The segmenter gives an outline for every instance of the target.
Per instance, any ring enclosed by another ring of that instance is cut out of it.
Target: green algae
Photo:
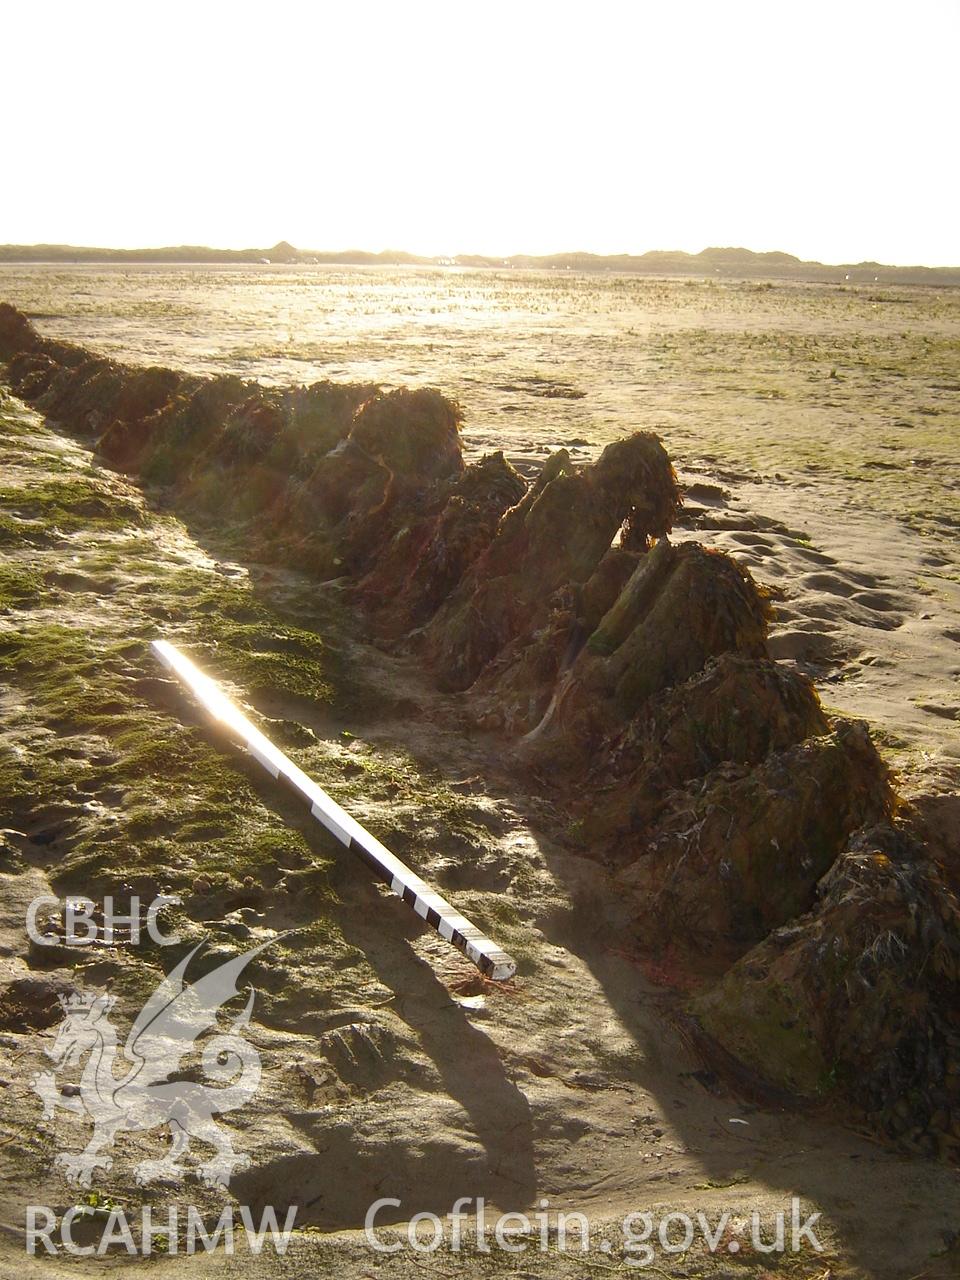
[[[765,986],[735,983],[736,970],[730,970],[721,985],[695,1001],[695,1011],[706,1029],[741,1059],[760,1071],[769,1081],[804,1097],[819,1097],[830,1091],[835,1081],[835,1076],[824,1057],[815,1032],[805,1021],[794,994],[771,983]]]
[[[142,506],[129,496],[104,490],[95,477],[75,476],[64,478],[48,476],[19,485],[0,486],[0,512],[9,519],[11,513],[29,521],[37,522],[52,533],[66,534],[80,530],[91,532],[120,529],[130,525],[142,524],[144,518]]]
[[[34,571],[18,563],[0,563],[0,611],[23,607],[25,604],[38,602],[45,590],[41,576]]]
[[[247,587],[225,581],[213,574],[184,569],[171,575],[164,583],[165,611],[171,623],[188,626],[198,648],[216,663],[219,673],[253,694],[268,692],[328,705],[334,694],[326,674],[326,647],[320,635],[282,619]]]

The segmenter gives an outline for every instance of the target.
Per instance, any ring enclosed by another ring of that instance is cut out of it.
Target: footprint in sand
[[[776,614],[777,622],[782,624],[795,621],[803,615],[792,607],[782,603],[776,606]]]
[[[832,602],[821,603],[813,602],[805,606],[803,612],[808,618],[813,618],[822,620],[833,623],[837,623],[837,617],[839,610],[837,604]]]
[[[888,611],[881,611],[866,607],[858,602],[857,597],[847,599],[843,604],[815,603],[807,607],[806,611],[809,616],[831,619],[841,619],[861,627],[886,631],[895,630],[903,624],[904,619],[902,615]]]
[[[857,585],[834,573],[817,572],[804,575],[800,580],[804,588],[814,591],[819,591],[847,598],[853,595],[857,590]]]
[[[879,630],[892,630],[902,625],[911,608],[910,600],[898,594],[875,589],[878,579],[867,573],[845,570],[833,572],[814,572],[803,575],[798,581],[802,589],[811,594],[811,598],[801,601],[799,606],[805,615],[825,621],[845,620],[858,626]]]
[[[825,631],[790,629],[771,636],[768,642],[769,655],[776,660],[800,661],[821,667],[834,667],[839,665],[849,656],[847,647],[840,638],[834,636]]]
[[[909,610],[909,601],[902,597],[879,591],[862,591],[853,595],[851,599],[863,608],[883,613],[898,609],[903,610]]]
[[[743,547],[752,548],[762,552],[771,552],[774,546],[770,539],[752,532],[735,531],[729,534],[729,540]]]
[[[926,703],[918,703],[918,708],[923,711],[939,718],[957,721],[960,721],[960,707],[953,707],[942,704]]]
[[[729,554],[739,563],[752,569],[756,569],[763,566],[763,557],[750,550],[739,548],[731,548]]]
[[[785,547],[787,551],[805,560],[821,566],[834,565],[838,562],[832,557],[825,553],[803,545],[786,543]]]

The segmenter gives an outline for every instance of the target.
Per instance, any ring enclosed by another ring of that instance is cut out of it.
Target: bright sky
[[[62,242],[130,247],[186,243],[265,248],[283,238],[304,249],[401,248],[420,253],[699,250],[709,244],[783,250],[822,260],[960,265],[959,81],[960,0],[580,0],[482,0],[341,0],[307,3],[179,0],[48,2],[4,6],[0,60],[0,243]]]

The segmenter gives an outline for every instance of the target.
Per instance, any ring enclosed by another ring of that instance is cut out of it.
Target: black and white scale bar
[[[284,782],[310,805],[310,812],[349,849],[358,854],[391,889],[411,906],[415,912],[470,959],[484,975],[500,982],[511,978],[516,970],[516,963],[377,840],[252,725],[211,678],[202,673],[184,654],[166,640],[153,640],[150,645],[157,656],[191,692],[199,703],[215,718],[239,737],[259,763],[274,777]]]

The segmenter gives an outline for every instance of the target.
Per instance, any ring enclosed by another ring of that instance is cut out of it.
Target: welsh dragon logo
[[[140,1161],[134,1172],[140,1185],[160,1179],[180,1180],[186,1171],[181,1163],[193,1138],[214,1147],[214,1155],[198,1168],[206,1185],[227,1185],[233,1172],[249,1164],[249,1158],[234,1151],[229,1134],[213,1117],[240,1108],[254,1096],[261,1080],[260,1055],[242,1034],[250,1019],[255,993],[251,987],[245,1008],[226,1030],[217,1026],[220,1007],[239,993],[238,978],[251,959],[270,944],[265,943],[217,967],[191,984],[183,980],[189,964],[204,943],[197,945],[159,984],[135,1019],[120,1055],[117,1034],[108,1017],[116,998],[107,993],[81,992],[59,998],[65,1016],[46,1055],[61,1069],[84,1061],[77,1096],[64,1096],[53,1072],[36,1072],[32,1087],[44,1103],[44,1119],[52,1119],[57,1108],[89,1116],[95,1129],[85,1149],[77,1154],[61,1153],[56,1159],[70,1180],[89,1187],[96,1169],[110,1169],[113,1160],[103,1152],[121,1131],[145,1131],[168,1125],[172,1143],[162,1159]],[[199,1046],[201,1070],[216,1084],[193,1082],[181,1068],[183,1059],[194,1052],[197,1039],[212,1028],[217,1030]]]

